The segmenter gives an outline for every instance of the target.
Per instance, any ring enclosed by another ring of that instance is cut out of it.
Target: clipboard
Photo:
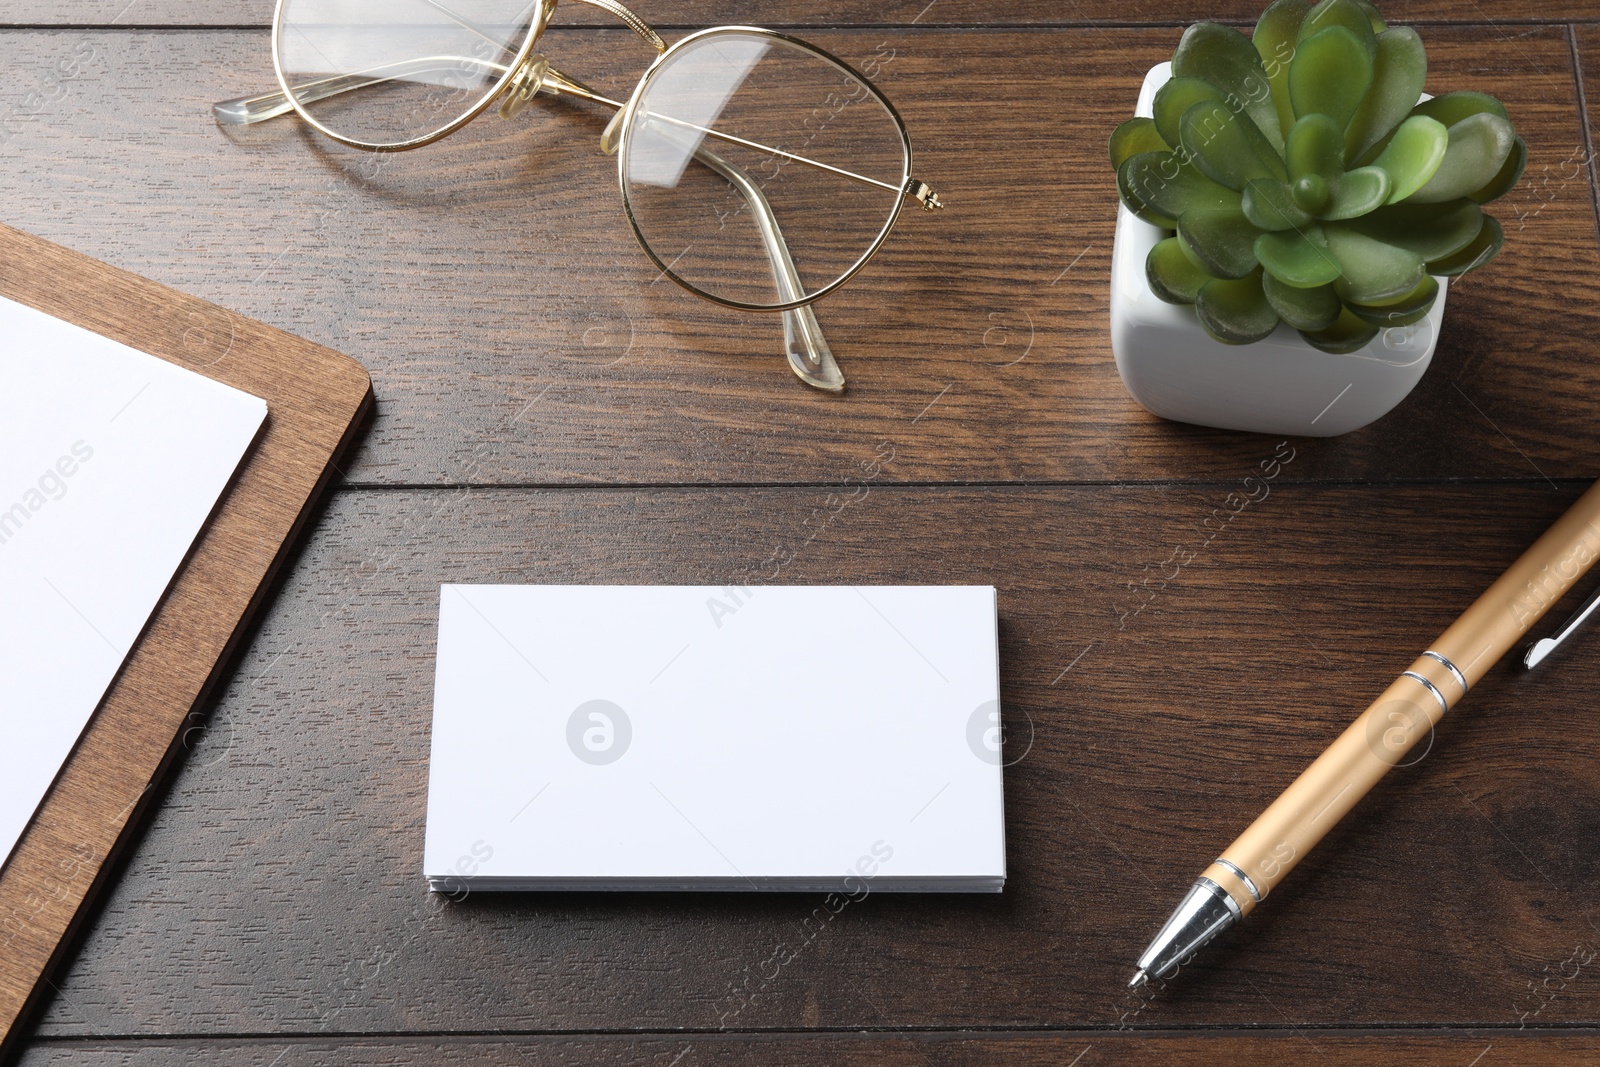
[[[202,722],[201,714],[315,503],[338,469],[335,460],[355,437],[374,404],[368,372],[347,356],[0,224],[0,295],[265,399],[267,422],[244,461],[0,873],[0,1063],[16,1055],[32,1011],[48,997],[52,969],[64,960],[126,849],[132,846],[161,781],[180,755],[184,733]]]

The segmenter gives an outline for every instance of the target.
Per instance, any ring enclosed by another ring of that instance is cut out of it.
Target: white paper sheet
[[[184,558],[267,416],[263,400],[0,297],[0,638],[0,858],[8,857]]]
[[[433,888],[564,889],[835,889],[855,883],[876,889],[999,891],[1005,876],[995,597],[993,587],[624,587],[448,585],[442,588],[424,868]]]

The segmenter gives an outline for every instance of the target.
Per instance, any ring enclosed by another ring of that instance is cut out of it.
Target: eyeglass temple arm
[[[746,171],[700,143],[691,151],[694,158],[729,182],[746,200],[758,225],[782,303],[804,298],[804,288],[773,209],[759,186]],[[810,304],[782,312],[786,356],[792,370],[803,381],[819,389],[835,392],[843,391],[845,381]],[[619,124],[624,115],[621,104],[598,95],[587,86],[556,71],[547,70],[543,82],[544,88],[612,106],[616,113],[601,135],[602,150],[611,155],[617,150],[619,139]]]
[[[476,58],[459,56],[434,56],[383,64],[360,72],[325,78],[295,86],[296,95],[303,105],[386,82],[440,70],[459,70],[462,63],[476,65],[503,75],[506,69],[504,65]],[[280,90],[273,91],[222,101],[212,105],[212,112],[218,122],[229,125],[249,125],[292,113],[293,106],[287,94]]]
[[[802,299],[804,291],[798,272],[769,201],[748,173],[701,144],[693,153],[696,159],[729,182],[747,201],[761,233],[782,303]],[[843,390],[845,382],[810,304],[782,312],[787,359],[793,372],[808,384],[820,389],[837,392]]]

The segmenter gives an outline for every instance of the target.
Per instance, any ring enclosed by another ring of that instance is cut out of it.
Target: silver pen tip
[[[1146,971],[1142,969],[1136,971],[1133,977],[1128,984],[1129,989],[1135,989],[1145,984],[1148,978]]]

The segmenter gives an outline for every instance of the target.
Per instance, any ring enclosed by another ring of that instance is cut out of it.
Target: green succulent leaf
[[[1129,165],[1130,160],[1117,170],[1118,191],[1121,201],[1134,215],[1144,221],[1170,231],[1176,228],[1176,220],[1152,209],[1129,185],[1128,180],[1133,172]]]
[[[1333,201],[1334,188],[1340,178],[1336,177],[1333,184],[1319,175],[1308,174],[1300,177],[1291,187],[1291,194],[1296,206],[1314,217],[1320,217],[1328,211]]]
[[[1408,116],[1423,91],[1427,68],[1426,52],[1420,36],[1411,28],[1393,28],[1378,36],[1372,85],[1346,130],[1345,139],[1346,164],[1352,166],[1374,145],[1385,138]]]
[[[1333,284],[1310,288],[1297,288],[1281,282],[1270,273],[1265,273],[1262,280],[1263,293],[1273,308],[1284,322],[1301,331],[1320,331],[1328,328],[1338,319],[1343,305]]]
[[[1177,224],[1176,220],[1162,214],[1151,208],[1140,200],[1127,189],[1122,188],[1119,179],[1119,191],[1124,204],[1134,216],[1145,222],[1165,230],[1175,230]]]
[[[1301,331],[1302,337],[1309,343],[1320,350],[1335,354],[1344,354],[1356,351],[1366,346],[1379,333],[1379,328],[1357,317],[1346,308],[1341,308],[1340,315],[1333,325],[1322,331]]]
[[[1372,84],[1374,60],[1363,41],[1344,25],[1331,25],[1308,36],[1302,36],[1289,70],[1289,90],[1295,114],[1301,118],[1318,113],[1329,116],[1338,128],[1340,157],[1343,161],[1344,134]]]
[[[1450,277],[1467,274],[1486,265],[1499,254],[1504,242],[1504,232],[1499,222],[1491,216],[1485,215],[1480,233],[1470,244],[1455,254],[1427,263],[1427,270],[1431,275]]]
[[[1175,77],[1168,80],[1156,93],[1152,108],[1155,124],[1167,147],[1177,149],[1181,142],[1180,122],[1185,112],[1198,103],[1210,101],[1226,106],[1226,94],[1205,80],[1189,77]]]
[[[1182,247],[1178,238],[1172,237],[1158,242],[1147,258],[1146,269],[1147,280],[1153,293],[1165,302],[1176,304],[1193,304],[1201,287],[1212,277],[1194,263]]]
[[[1249,181],[1259,178],[1287,179],[1287,175],[1282,158],[1252,121],[1237,114],[1226,104],[1210,101],[1195,104],[1184,115],[1180,124],[1182,145],[1198,168],[1211,179],[1236,191],[1242,190]]]
[[[1279,321],[1279,316],[1267,299],[1263,291],[1260,272],[1237,279],[1214,278],[1201,287],[1196,300],[1197,317],[1209,333],[1218,340],[1230,344],[1249,344],[1260,340],[1272,333]]]
[[[1112,133],[1109,143],[1109,154],[1113,167],[1118,168],[1134,155],[1156,151],[1169,151],[1172,146],[1166,143],[1157,130],[1151,118],[1134,118],[1119,125]]]
[[[1415,288],[1425,272],[1423,259],[1414,252],[1368,236],[1353,228],[1327,225],[1324,229],[1328,247],[1340,267],[1339,290],[1346,302],[1377,304],[1400,297]]]
[[[1200,209],[1187,211],[1179,218],[1178,233],[1209,274],[1220,278],[1238,278],[1246,276],[1257,268],[1254,248],[1261,231],[1251,223],[1237,207],[1220,209]]]
[[[1169,229],[1176,228],[1176,220],[1187,211],[1195,209],[1239,208],[1238,193],[1214,182],[1173,151],[1141,153],[1128,159],[1118,171],[1119,189],[1131,209],[1140,214],[1138,205],[1143,205],[1147,211],[1168,221],[1155,223]]]
[[[1287,170],[1291,181],[1296,181],[1308,175],[1316,175],[1331,183],[1344,172],[1342,133],[1334,120],[1325,114],[1314,113],[1302,116],[1291,129],[1286,145]]]
[[[1492,183],[1500,174],[1512,151],[1517,138],[1510,122],[1496,115],[1479,112],[1449,127],[1449,143],[1443,160],[1430,181],[1410,197],[1408,203],[1436,203],[1468,196]]]
[[[1377,306],[1351,303],[1347,306],[1348,310],[1357,317],[1381,329],[1408,326],[1425,318],[1431,309],[1439,293],[1439,285],[1433,277],[1424,274],[1423,279],[1411,292],[1392,302]]]
[[[1182,250],[1196,268],[1202,270],[1206,269],[1204,263],[1181,234],[1177,234],[1176,237]]]
[[[1125,121],[1112,132],[1108,146],[1122,200],[1139,218],[1176,232],[1156,244],[1145,261],[1148,284],[1160,300],[1195,306],[1198,319],[1212,336],[1228,344],[1253,344],[1285,321],[1317,349],[1344,354],[1366,347],[1382,328],[1411,325],[1428,315],[1442,292],[1438,279],[1467,273],[1488,264],[1504,246],[1504,228],[1479,207],[1513,190],[1528,164],[1528,145],[1517,135],[1502,103],[1487,94],[1462,91],[1419,102],[1428,69],[1422,39],[1411,28],[1388,28],[1370,0],[1272,0],[1249,37],[1214,22],[1189,27],[1173,57],[1172,77],[1155,95],[1152,117]]]
[[[1276,179],[1257,179],[1247,183],[1242,196],[1242,208],[1247,218],[1260,229],[1267,231],[1277,231],[1301,228],[1311,223],[1312,217],[1297,205],[1289,185]]]
[[[1340,177],[1333,187],[1330,205],[1320,214],[1322,218],[1332,221],[1353,218],[1367,214],[1383,204],[1390,198],[1391,180],[1387,171],[1374,166],[1350,171]]]
[[[1300,27],[1312,5],[1306,0],[1274,0],[1262,14],[1255,28],[1252,38],[1267,76],[1282,137],[1286,138],[1295,120],[1288,88],[1288,69],[1293,57]]]
[[[1474,91],[1458,91],[1445,94],[1417,103],[1410,113],[1433,118],[1448,128],[1465,119],[1477,114],[1492,114],[1509,121],[1509,115],[1501,102],[1491,95]]]
[[[1429,263],[1453,256],[1471,244],[1483,229],[1485,216],[1476,203],[1467,198],[1436,205],[1402,205],[1381,207],[1369,215],[1338,224],[1373,239],[1410,251]]]
[[[1262,234],[1254,243],[1253,253],[1268,275],[1288,286],[1299,288],[1315,288],[1330,284],[1340,277],[1340,266],[1331,254],[1321,227],[1314,225],[1303,231],[1294,230]]]
[[[1435,120],[1425,116],[1411,116],[1402,123],[1372,165],[1387,172],[1392,180],[1388,203],[1396,203],[1409,197],[1424,186],[1434,176],[1445,157],[1449,140],[1448,129]]]
[[[1356,0],[1360,7],[1368,14],[1371,27],[1374,33],[1380,35],[1389,28],[1379,12],[1375,4],[1369,0]]]
[[[1411,111],[1411,116],[1429,117],[1439,122],[1447,128],[1475,114],[1491,114],[1510,120],[1502,103],[1490,95],[1473,91],[1459,91],[1419,102]],[[1364,165],[1371,162],[1387,146],[1389,138],[1384,137],[1366,151],[1359,161]]]
[[[1251,41],[1238,31],[1216,23],[1203,22],[1192,25],[1184,34],[1174,55],[1172,71],[1175,77],[1193,77],[1207,81],[1231,98],[1230,104],[1245,113],[1275,148],[1282,150],[1282,134],[1263,61]]]
[[[1339,26],[1349,30],[1365,48],[1370,58],[1375,58],[1377,50],[1375,33],[1369,13],[1355,0],[1321,0],[1308,13],[1299,30],[1299,40],[1303,41],[1328,27]]]
[[[1510,120],[1504,106],[1496,99],[1488,94],[1472,91],[1460,91],[1419,102],[1411,111],[1411,117],[1427,117],[1439,122],[1447,128],[1475,114],[1491,114]],[[1387,136],[1365,151],[1360,161],[1363,165],[1370,163],[1386,148],[1389,140]]]
[[[1471,199],[1481,204],[1490,202],[1503,196],[1516,186],[1525,169],[1528,159],[1528,148],[1526,143],[1519,135],[1499,174],[1485,186],[1470,195]]]

